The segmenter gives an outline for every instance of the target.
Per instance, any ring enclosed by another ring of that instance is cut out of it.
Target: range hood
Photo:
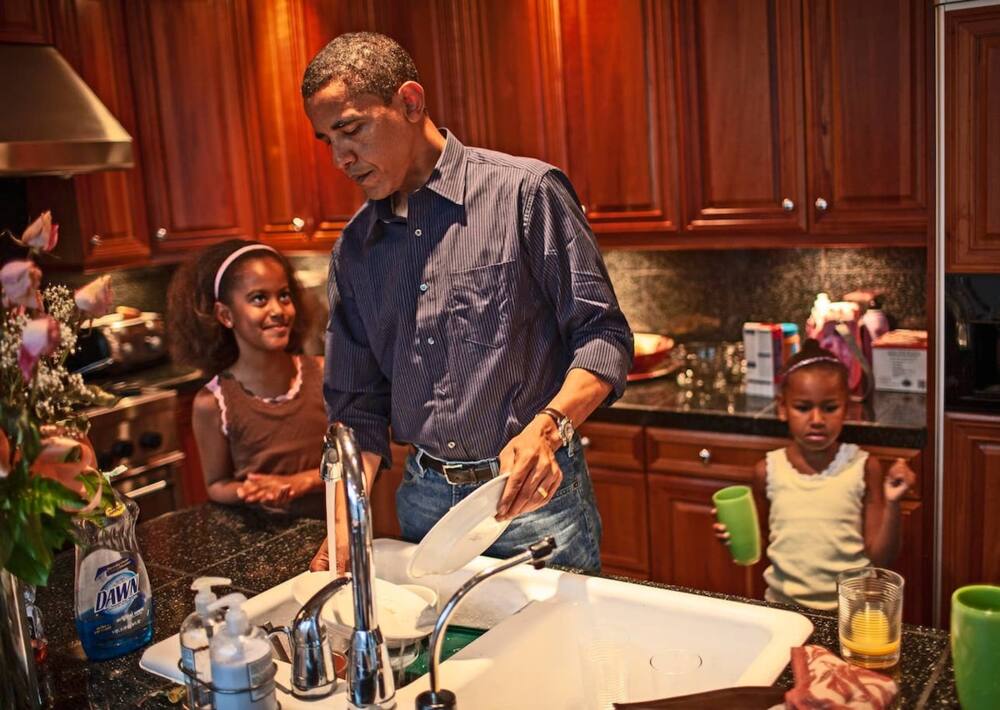
[[[121,125],[54,47],[49,46],[0,43],[0,176],[64,175],[133,167],[132,139]]]

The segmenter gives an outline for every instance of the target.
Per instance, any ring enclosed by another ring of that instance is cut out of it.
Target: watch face
[[[571,441],[574,435],[574,429],[572,424],[568,418],[565,418],[562,422],[560,428],[560,434],[565,444],[567,444]]]

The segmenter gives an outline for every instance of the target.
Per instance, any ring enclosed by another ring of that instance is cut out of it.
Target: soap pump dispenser
[[[212,706],[211,677],[209,644],[217,628],[224,620],[223,610],[210,611],[210,605],[218,599],[211,587],[231,584],[231,579],[218,577],[199,577],[191,584],[191,589],[197,591],[194,602],[196,610],[185,618],[180,628],[179,638],[181,650],[181,664],[187,691],[187,707],[193,710],[209,710]]]
[[[242,606],[247,600],[242,594],[234,593],[221,598],[209,605],[209,610],[213,611],[226,607],[225,623],[216,631],[210,643],[211,672],[213,685],[213,707],[217,710],[278,710],[275,687],[275,676],[276,668],[272,658],[271,646],[264,631],[251,624]]]

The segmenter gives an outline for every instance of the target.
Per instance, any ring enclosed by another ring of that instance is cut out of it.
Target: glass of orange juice
[[[842,657],[849,662],[866,668],[879,669],[891,668],[897,664],[900,656],[901,622],[904,581],[902,576],[890,570],[873,567],[864,567],[844,571],[838,575],[839,638]]]

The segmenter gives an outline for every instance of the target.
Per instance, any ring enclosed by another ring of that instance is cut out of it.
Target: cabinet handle
[[[167,480],[164,480],[160,480],[125,493],[130,498],[135,499],[143,497],[159,490],[167,488],[169,484]]]
[[[168,233],[165,227],[161,227],[156,230],[155,235],[156,240],[162,241],[166,240]]]
[[[821,212],[825,212],[828,208],[829,204],[824,198],[820,197],[816,199],[815,204],[816,209]]]
[[[699,452],[698,456],[702,464],[706,466],[710,464],[711,460],[711,451],[706,448],[702,448]]]
[[[97,234],[93,234],[89,241],[93,247],[100,247],[103,243],[103,238]]]
[[[295,232],[301,232],[305,225],[305,220],[299,217],[294,217],[291,221],[291,226]]]
[[[585,449],[590,447],[592,441],[586,436],[582,436],[580,439],[580,443],[581,447]]]
[[[795,209],[795,205],[794,201],[788,198],[783,198],[781,205],[783,210],[787,212],[791,212]]]

